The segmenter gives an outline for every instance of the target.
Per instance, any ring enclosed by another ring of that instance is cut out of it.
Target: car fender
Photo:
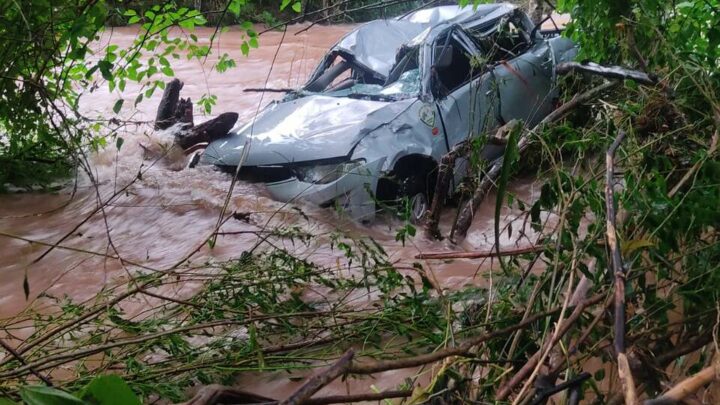
[[[415,155],[429,156],[438,162],[447,149],[437,110],[432,105],[416,99],[410,106],[392,120],[379,126],[362,138],[353,150],[352,159],[357,159],[361,158],[367,161],[374,161],[381,157],[387,157],[381,169],[384,174],[391,171],[399,160],[406,156]],[[432,113],[432,118],[427,117],[428,111]],[[426,114],[425,119],[421,119],[421,113]]]

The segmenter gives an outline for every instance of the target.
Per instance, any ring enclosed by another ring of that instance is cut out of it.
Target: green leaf
[[[232,13],[237,17],[239,17],[240,16],[241,6],[244,1],[240,0],[231,0],[228,6],[228,10]]]
[[[291,0],[282,0],[280,8],[281,12],[282,11],[289,5]]]
[[[82,392],[81,396],[84,400],[101,405],[139,405],[141,402],[123,379],[116,375],[105,375],[94,378]]]
[[[21,388],[20,395],[25,404],[30,405],[82,405],[85,403],[78,398],[66,392],[51,387],[43,386],[28,386]]]
[[[101,72],[102,77],[106,80],[112,80],[113,76],[111,71],[114,65],[110,62],[105,60],[100,60],[97,65],[99,69]]]
[[[17,403],[9,399],[4,397],[0,397],[0,405],[18,405]]]
[[[120,150],[124,142],[124,138],[120,137],[117,137],[116,142],[116,147],[119,151]]]
[[[123,105],[124,101],[124,99],[118,99],[115,103],[112,109],[115,114],[118,114],[120,111]]]
[[[241,51],[244,56],[248,56],[250,47],[247,41],[241,44]]]
[[[294,4],[293,2],[292,8],[295,12],[300,13],[301,11],[302,6],[300,2],[295,2]]]
[[[170,67],[166,66],[165,66],[160,70],[167,76],[172,77],[174,76],[174,72]]]

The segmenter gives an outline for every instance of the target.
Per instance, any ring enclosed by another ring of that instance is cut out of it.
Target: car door
[[[493,90],[493,73],[473,62],[473,56],[480,56],[480,51],[461,30],[455,29],[446,36],[440,36],[433,45],[433,92],[449,150],[459,143],[487,133],[489,129],[496,127],[497,99],[497,92]],[[467,161],[463,158],[456,161],[455,174],[455,186],[467,175]],[[447,52],[452,52],[451,62],[440,60],[447,59]]]
[[[552,85],[552,56],[546,41],[538,37],[532,40],[529,33],[521,21],[512,18],[504,28],[504,32],[496,45],[502,47],[501,58],[497,60],[493,73],[497,81],[497,89],[499,101],[499,112],[501,123],[507,122],[513,119],[520,119],[529,127],[536,125],[548,114],[552,111],[555,96],[555,92]]]

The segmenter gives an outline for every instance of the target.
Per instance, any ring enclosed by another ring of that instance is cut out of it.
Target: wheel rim
[[[414,194],[410,200],[410,206],[413,220],[418,221],[422,218],[426,211],[428,205],[426,196],[422,193]]]

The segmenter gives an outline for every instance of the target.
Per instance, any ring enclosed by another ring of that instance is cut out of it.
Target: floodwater
[[[24,310],[52,311],[56,304],[48,296],[71,299],[78,303],[92,298],[105,288],[127,282],[129,274],[139,271],[137,264],[155,269],[166,269],[189,257],[193,265],[237,257],[258,242],[255,234],[222,235],[212,250],[204,242],[216,227],[230,184],[230,176],[207,168],[181,170],[187,161],[183,154],[173,150],[162,159],[155,159],[172,140],[169,134],[157,133],[145,122],[153,119],[161,94],[160,90],[134,108],[132,100],[144,89],[129,84],[122,96],[126,101],[120,115],[134,123],[116,130],[124,142],[119,152],[113,139],[101,152],[89,156],[98,187],[85,175],[79,173],[77,182],[52,193],[23,193],[0,195],[0,326]],[[263,87],[274,88],[298,87],[304,82],[326,50],[352,26],[318,26],[297,35],[302,26],[291,26],[285,34],[275,31],[260,36],[260,46],[245,57],[239,52],[242,39],[239,31],[233,29],[220,35],[213,45],[213,55],[227,53],[238,61],[238,66],[222,74],[212,71],[215,56],[204,61],[181,59],[171,61],[175,75],[185,83],[181,96],[197,100],[205,94],[218,96],[213,114],[231,111],[239,112],[241,122],[253,116],[259,107],[280,96],[276,93],[246,93],[243,89]],[[227,211],[249,213],[248,222],[232,220],[222,227],[222,231],[258,230],[266,224],[296,225],[313,234],[325,235],[338,229],[356,237],[372,237],[385,247],[392,261],[409,265],[420,252],[448,250],[490,250],[494,242],[493,223],[494,195],[490,194],[479,211],[467,238],[457,247],[446,241],[425,241],[421,232],[404,246],[394,240],[396,231],[402,224],[393,218],[380,218],[370,225],[354,224],[331,210],[306,205],[288,206],[270,199],[261,186],[239,183],[232,193]],[[470,283],[483,283],[491,261],[456,260],[449,262],[421,262],[442,288],[455,288]],[[112,107],[121,94],[109,91],[107,84],[100,82],[96,90],[81,97],[82,110],[87,117],[106,119],[112,116]],[[338,253],[330,250],[320,237],[312,246],[296,247],[298,253],[318,262],[334,262]],[[98,45],[100,49],[110,43],[128,47],[135,35],[134,28],[122,28],[105,34]],[[537,192],[531,178],[514,182],[510,190],[526,201],[532,201]],[[504,248],[530,245],[532,235],[519,238],[517,230],[510,239],[505,232],[501,241]],[[185,298],[192,293],[192,286],[167,286],[164,295]],[[402,380],[399,373],[396,378],[379,379],[361,384],[365,392],[371,382],[381,388],[393,388],[393,380]],[[521,230],[524,218],[517,218],[519,213],[508,209],[502,213],[505,221],[518,221],[513,229]],[[444,214],[444,231],[448,228],[455,211],[449,207]],[[209,119],[195,106],[195,123]],[[208,38],[213,31],[200,28],[197,37]],[[25,298],[23,281],[27,275],[30,298]],[[98,210],[100,200],[108,204]],[[58,245],[45,255],[52,244]],[[297,208],[308,216],[299,215]],[[141,145],[150,149],[149,155]]]

